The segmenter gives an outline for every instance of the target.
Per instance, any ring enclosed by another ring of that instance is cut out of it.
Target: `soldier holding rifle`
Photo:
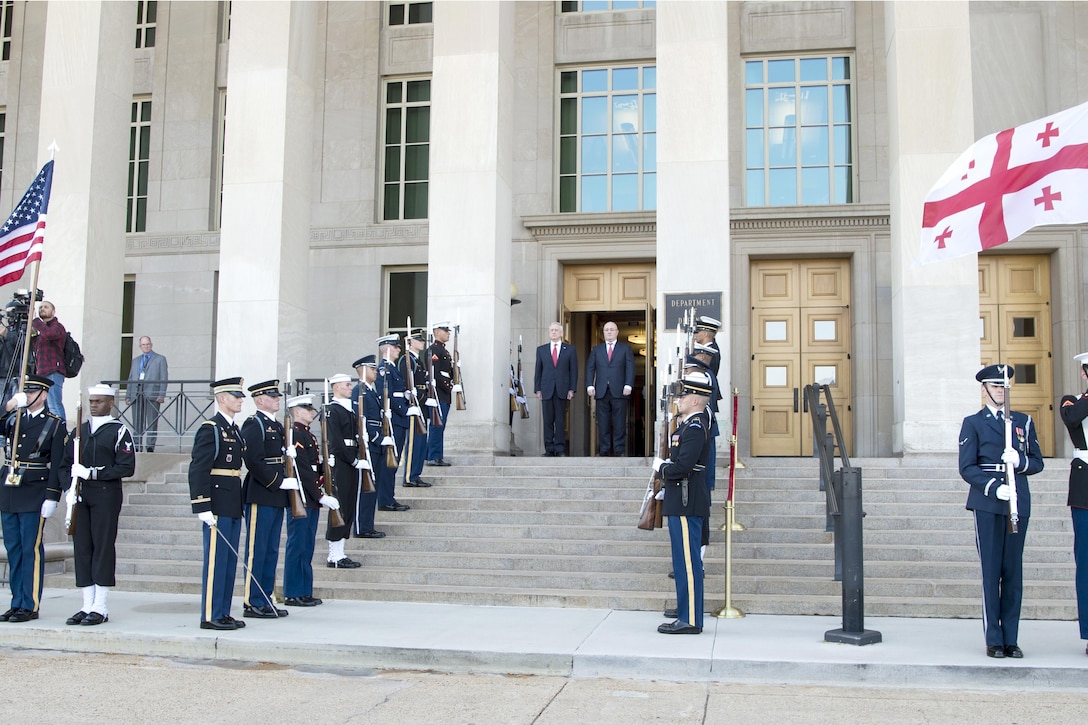
[[[453,400],[454,380],[453,360],[445,345],[450,339],[451,328],[449,322],[440,322],[433,325],[433,341],[427,351],[430,364],[430,381],[433,394],[431,399],[436,401],[439,409],[439,418],[433,418],[428,429],[426,463],[433,466],[447,466],[451,464],[444,459],[444,434]]]
[[[1076,566],[1075,582],[1078,610],[1079,632],[1082,640],[1088,640],[1088,392],[1078,395],[1067,395],[1062,398],[1060,406],[1061,417],[1066,426],[1075,450],[1070,467],[1067,504],[1070,508],[1074,535],[1074,558]],[[1082,387],[1088,383],[1088,353],[1083,353],[1074,357],[1079,366]]]
[[[431,487],[431,483],[421,478],[427,445],[426,418],[423,413],[428,397],[428,369],[420,357],[426,344],[423,330],[417,328],[410,331],[406,338],[408,351],[399,361],[400,372],[405,382],[405,398],[409,406],[405,412],[408,417],[407,446],[404,457],[405,462],[403,485],[407,487]]]
[[[1009,387],[1015,371],[1012,365],[997,364],[984,367],[975,377],[981,383],[983,408],[964,419],[959,436],[959,470],[961,476],[970,486],[966,507],[974,513],[977,547],[981,563],[983,594],[983,622],[987,656],[997,658],[1024,656],[1017,642],[1023,585],[1022,559],[1031,506],[1027,476],[1040,472],[1044,465],[1034,424],[1030,416],[1009,410]]]
[[[83,607],[65,621],[69,625],[94,626],[108,621],[107,599],[109,588],[115,586],[116,551],[115,547],[122,501],[122,479],[134,475],[136,459],[132,434],[122,423],[112,416],[116,393],[109,385],[99,384],[88,389],[91,418],[86,422],[81,421],[68,447],[68,461],[74,460],[76,450],[75,437],[79,439],[78,460],[71,465],[73,482],[66,497],[72,508],[75,570],[75,583],[83,592]]]
[[[360,489],[358,472],[371,465],[360,454],[357,433],[357,417],[351,401],[352,381],[347,374],[335,374],[327,379],[334,398],[325,407],[328,452],[335,488],[335,496],[341,505],[340,512],[343,518],[343,526],[333,526],[330,521],[326,535],[329,545],[327,564],[328,568],[359,568],[361,563],[350,559],[345,552],[345,542],[350,537],[360,506]]]
[[[395,512],[407,511],[410,507],[395,500],[395,480],[399,462],[407,439],[409,422],[407,414],[408,406],[405,395],[405,382],[398,369],[397,362],[401,348],[397,334],[391,334],[377,339],[382,359],[378,369],[378,381],[377,388],[383,402],[383,414],[392,433],[392,460],[387,456],[383,478],[378,482],[378,509],[382,511]],[[383,446],[387,448],[386,442],[383,435]]]
[[[375,355],[368,355],[356,360],[353,364],[359,378],[353,390],[352,397],[355,402],[357,414],[365,420],[365,432],[360,430],[359,450],[361,459],[369,452],[368,458],[372,467],[371,473],[375,486],[372,491],[360,493],[360,510],[356,522],[355,533],[358,538],[384,538],[386,533],[375,529],[375,514],[378,497],[377,487],[385,474],[384,455],[381,444],[383,438],[381,428],[382,404],[374,384],[377,377],[377,363]]]

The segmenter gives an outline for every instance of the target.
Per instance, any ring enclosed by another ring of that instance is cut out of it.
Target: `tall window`
[[[385,332],[401,332],[406,330],[406,321],[410,316],[413,327],[425,327],[427,323],[427,295],[428,275],[426,267],[397,267],[385,269]]]
[[[389,2],[388,7],[388,24],[392,26],[408,24],[423,24],[432,22],[432,2]]]
[[[656,66],[626,66],[560,71],[559,212],[590,212],[652,210],[656,207]]]
[[[816,205],[851,203],[854,199],[854,165],[852,145],[852,84],[851,59],[845,55],[795,58],[772,58],[745,61],[745,166],[746,202],[748,206]]]
[[[121,322],[120,363],[120,379],[127,379],[130,370],[133,357],[133,352],[135,285],[135,275],[125,275],[123,283],[122,315]]]
[[[14,0],[4,0],[0,6],[0,28],[2,28],[2,54],[0,58],[5,61],[10,60],[11,54],[12,28],[14,4]]]
[[[428,208],[429,145],[430,80],[397,80],[386,82],[386,102],[384,138],[384,220],[427,218]]]
[[[561,13],[589,12],[632,9],[655,7],[657,3],[652,0],[566,0],[561,1]]]
[[[137,98],[132,104],[130,135],[130,151],[128,177],[127,220],[126,231],[131,232],[141,232],[146,230],[147,201],[149,166],[149,153],[151,129],[151,98]]]
[[[153,0],[137,0],[136,40],[135,48],[151,48],[155,47],[157,9],[157,2]]]

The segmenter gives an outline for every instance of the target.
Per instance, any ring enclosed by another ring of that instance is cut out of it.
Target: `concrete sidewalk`
[[[865,627],[882,632],[883,642],[862,647],[823,642],[824,632],[842,626],[837,618],[757,615],[728,621],[707,617],[702,636],[665,636],[655,631],[664,618],[654,613],[604,610],[475,606],[338,600],[313,608],[290,608],[290,616],[277,620],[248,619],[245,630],[224,633],[199,629],[198,596],[116,591],[110,598],[110,622],[95,627],[65,626],[65,619],[80,608],[82,600],[78,590],[46,589],[39,620],[20,624],[0,623],[0,646],[21,648],[269,663],[299,666],[423,670],[454,673],[530,674],[698,682],[821,684],[972,688],[1019,687],[1088,690],[1088,661],[1074,621],[1022,621],[1023,660],[987,659],[979,620],[871,618]],[[234,614],[240,617],[241,603],[236,596]]]

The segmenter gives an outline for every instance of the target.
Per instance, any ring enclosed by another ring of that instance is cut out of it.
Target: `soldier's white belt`
[[[979,464],[979,467],[983,470],[989,472],[995,472],[1004,473],[1006,469],[1005,464],[1001,463],[1002,464]]]
[[[209,475],[216,476],[241,477],[241,473],[240,469],[232,469],[212,468]]]
[[[405,393],[401,392],[394,392],[393,394],[392,392],[392,397],[399,398],[403,398]]]
[[[346,447],[357,447],[358,443],[356,439],[352,438],[353,439],[343,439],[343,442]]]
[[[1079,459],[1084,462],[1088,463],[1088,450],[1084,450],[1076,449],[1073,457]]]

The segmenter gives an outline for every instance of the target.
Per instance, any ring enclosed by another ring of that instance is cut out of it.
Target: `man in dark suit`
[[[977,548],[981,562],[983,593],[983,623],[988,656],[1022,658],[1023,654],[1017,643],[1023,584],[1022,557],[1031,509],[1031,500],[1027,476],[1040,472],[1044,465],[1033,421],[1030,416],[1010,410],[1011,442],[1006,444],[1004,412],[1005,397],[1015,371],[1011,365],[989,365],[975,376],[982,385],[983,408],[964,419],[959,436],[959,474],[970,486],[966,507],[974,513]],[[1008,484],[1007,471],[1013,471],[1018,512],[1018,533],[1008,533],[1012,489]]]
[[[618,326],[609,320],[603,327],[605,342],[596,345],[589,354],[586,374],[587,394],[596,399],[596,414],[599,436],[599,456],[622,456],[625,452],[627,411],[635,375],[634,358],[630,346],[618,341]]]
[[[577,383],[577,358],[575,348],[562,340],[563,331],[560,323],[554,321],[549,327],[549,343],[537,347],[534,377],[534,388],[543,413],[545,456],[562,456],[565,452],[565,418],[568,402],[573,398]]]

